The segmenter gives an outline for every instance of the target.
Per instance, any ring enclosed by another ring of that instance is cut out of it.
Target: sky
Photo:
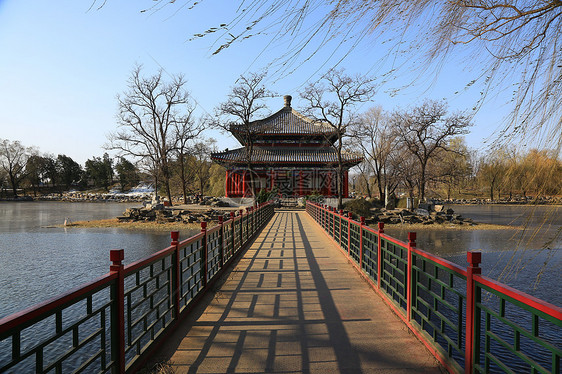
[[[237,1],[208,0],[191,10],[180,6],[180,2],[166,6],[163,10],[140,12],[153,6],[154,1],[144,0],[129,2],[109,0],[99,9],[89,0],[34,1],[0,0],[0,139],[18,140],[26,146],[35,146],[41,153],[67,155],[83,165],[88,158],[103,156],[108,135],[117,129],[117,104],[116,95],[126,90],[127,79],[136,64],[141,64],[146,75],[154,74],[161,67],[167,76],[183,73],[187,80],[187,87],[197,104],[196,116],[208,114],[224,100],[240,74],[259,71],[278,53],[282,53],[284,46],[261,53],[268,41],[267,35],[231,47],[212,57],[212,37],[190,41],[192,35],[231,20],[236,11]],[[451,111],[471,109],[479,96],[474,92],[458,93],[469,79],[469,74],[452,64],[443,69],[437,80],[432,77],[416,81],[411,88],[392,96],[391,86],[381,86],[370,103],[361,104],[360,111],[379,104],[386,110],[409,107],[426,99],[447,100]],[[268,80],[268,88],[280,95],[266,101],[270,111],[275,112],[283,106],[283,95],[293,95],[293,107],[298,110],[304,105],[297,95],[307,83],[318,79],[323,62],[329,59],[329,50],[324,50],[310,64],[304,64],[292,74]],[[507,112],[500,99],[489,100],[474,118],[471,132],[466,138],[468,146],[474,149],[483,149]],[[385,49],[373,40],[359,46],[340,66],[350,74],[376,74]],[[239,147],[237,142],[231,135],[208,129],[204,136],[216,138],[218,149]],[[412,82],[415,75],[402,72],[394,83],[400,85]]]

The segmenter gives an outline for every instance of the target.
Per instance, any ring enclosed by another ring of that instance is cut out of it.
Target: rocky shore
[[[122,222],[137,222],[141,221],[148,222],[153,221],[159,223],[172,223],[174,222],[183,223],[212,222],[218,222],[218,217],[229,213],[228,211],[211,209],[200,211],[184,209],[173,209],[164,207],[155,209],[150,206],[139,208],[130,208],[126,209],[122,216],[116,218]]]
[[[393,209],[389,210],[382,208],[375,208],[371,209],[372,215],[364,220],[368,225],[372,225],[378,222],[382,222],[386,224],[416,224],[431,225],[438,224],[461,225],[466,225],[471,226],[478,225],[478,223],[469,218],[466,218],[459,214],[455,214],[454,209],[445,209],[441,206],[437,205],[437,210],[417,209],[413,210],[405,209]]]

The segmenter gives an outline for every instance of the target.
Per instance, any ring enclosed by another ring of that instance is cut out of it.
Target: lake
[[[96,229],[53,227],[64,223],[65,219],[69,218],[73,221],[111,218],[121,215],[126,208],[140,204],[110,203],[27,202],[0,202],[0,318],[62,293],[108,272],[110,264],[109,255],[110,249],[125,249],[125,264],[147,257],[170,244],[170,234],[165,232],[135,231],[125,229],[109,228]],[[193,234],[193,230],[180,233],[180,238],[184,239]]]
[[[143,232],[112,228],[96,229],[52,227],[63,224],[66,217],[73,221],[109,218],[121,215],[126,208],[140,204],[108,203],[22,202],[0,202],[0,318],[60,294],[109,271],[109,249],[125,248],[125,264],[148,256],[170,244],[169,232]],[[562,269],[562,242],[560,236],[549,243],[562,226],[561,208],[541,206],[534,208],[519,206],[491,205],[451,206],[456,212],[480,222],[501,224],[526,225],[526,230],[507,229],[495,230],[463,230],[435,229],[419,231],[417,243],[419,248],[451,260],[466,267],[466,251],[478,249],[483,251],[483,273],[501,280],[514,287],[557,305],[562,305],[560,273]],[[387,225],[386,232],[404,241],[408,238],[405,230]],[[186,238],[195,232],[180,232],[181,239]],[[541,275],[537,288],[537,273]]]
[[[485,205],[447,205],[457,213],[473,219],[477,222],[519,227],[518,229],[464,230],[441,228],[431,228],[417,231],[417,247],[466,267],[466,252],[472,250],[482,250],[482,270],[483,274],[558,306],[562,305],[561,281],[562,267],[562,207],[558,206]],[[407,230],[394,226],[388,225],[384,228],[386,233],[407,242]]]

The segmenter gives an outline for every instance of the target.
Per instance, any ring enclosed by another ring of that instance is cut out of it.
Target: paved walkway
[[[199,310],[178,329],[158,354],[159,359],[169,359],[176,373],[276,372],[281,373],[437,373],[444,372],[432,356],[359,275],[337,248],[304,211],[284,211],[276,214],[204,309]]]

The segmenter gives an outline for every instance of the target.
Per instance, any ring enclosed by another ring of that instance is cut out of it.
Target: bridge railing
[[[307,211],[341,249],[351,262],[394,311],[450,372],[481,373],[506,372],[560,373],[562,324],[562,309],[481,275],[480,262],[481,252],[468,252],[467,257],[469,265],[466,269],[444,259],[416,248],[416,233],[408,233],[408,242],[403,242],[384,234],[384,224],[379,223],[377,229],[366,226],[363,216],[359,221],[353,220],[351,213],[345,214],[328,206],[307,202]]]
[[[274,214],[273,204],[262,204],[247,209],[247,213],[236,216],[232,213],[226,222],[219,216],[219,224],[207,230],[207,222],[201,223],[201,233],[180,242],[177,230],[171,233],[172,241],[170,246],[145,259],[123,266],[124,253],[123,249],[110,251],[111,264],[109,273],[89,283],[80,286],[62,295],[22,311],[0,319],[0,372],[54,372],[58,373],[75,372],[123,373],[137,368],[143,361],[143,355],[156,346],[160,337],[166,335],[177,320],[185,316],[249,242],[263,227]]]

